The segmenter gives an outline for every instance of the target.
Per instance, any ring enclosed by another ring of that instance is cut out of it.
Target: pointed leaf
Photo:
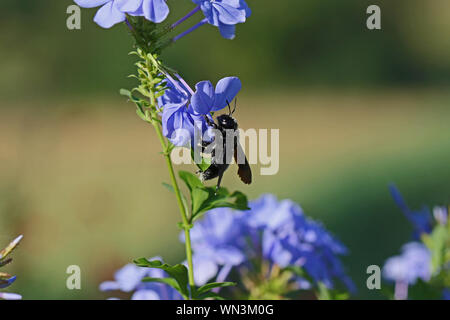
[[[215,282],[213,283],[209,283],[200,287],[196,289],[196,296],[199,296],[210,291],[215,288],[219,288],[231,286],[236,286],[236,283],[232,282]]]
[[[178,284],[180,289],[180,293],[184,296],[189,297],[188,284],[188,273],[187,268],[183,265],[179,264],[172,266],[168,264],[164,264],[158,260],[154,260],[150,261],[145,258],[140,258],[133,261],[137,266],[162,269],[169,274],[169,276],[176,280]]]

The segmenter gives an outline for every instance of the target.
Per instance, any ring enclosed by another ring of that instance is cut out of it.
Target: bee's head
[[[238,127],[238,125],[235,119],[229,115],[225,114],[218,116],[217,119],[219,126],[225,129],[231,129],[236,130]]]

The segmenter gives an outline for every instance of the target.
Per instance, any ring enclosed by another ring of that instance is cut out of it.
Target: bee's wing
[[[238,174],[241,180],[246,184],[251,184],[252,180],[252,174],[251,169],[246,157],[243,149],[238,140],[238,138],[235,138],[234,159],[239,168],[238,169]],[[239,161],[237,160],[239,160],[244,163],[239,163]]]

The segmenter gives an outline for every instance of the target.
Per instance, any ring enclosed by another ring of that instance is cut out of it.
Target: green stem
[[[194,279],[193,266],[191,245],[189,220],[187,214],[185,207],[182,200],[181,192],[178,185],[172,163],[169,151],[160,127],[158,123],[154,120],[152,115],[152,124],[155,129],[163,150],[170,176],[172,185],[174,190],[181,215],[184,228],[185,236],[185,244],[186,254],[188,265],[188,274],[190,287],[194,289]]]
[[[154,90],[154,88],[147,88],[148,92],[147,96],[150,100],[150,121],[156,132],[161,145],[166,162],[168,168],[172,186],[174,190],[181,215],[183,227],[185,235],[185,242],[186,256],[188,264],[188,278],[191,289],[191,294],[195,285],[194,278],[190,232],[191,225],[190,224],[190,219],[188,211],[183,201],[181,192],[178,185],[170,154],[170,146],[167,142],[161,130],[160,123],[156,120],[158,116],[157,113],[157,102]],[[152,54],[147,54],[141,58],[143,58],[148,72],[147,76],[151,84],[153,85],[153,74],[152,70],[157,70],[164,73],[163,68],[157,60]]]

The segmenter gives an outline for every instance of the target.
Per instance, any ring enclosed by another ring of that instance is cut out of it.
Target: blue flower
[[[123,12],[129,13],[130,15],[145,16],[146,19],[151,21],[155,23],[160,23],[166,19],[169,13],[169,8],[167,5],[165,0],[115,0],[117,3],[117,7]]]
[[[432,229],[432,219],[431,214],[429,209],[425,207],[418,211],[411,211],[405,202],[399,191],[392,183],[389,187],[392,196],[397,205],[403,212],[406,217],[414,227],[414,236],[417,240],[422,233],[430,233]]]
[[[75,3],[81,7],[86,8],[92,8],[101,6],[94,18],[94,21],[100,26],[104,28],[110,28],[116,24],[125,21],[127,13],[134,16],[145,16],[145,18],[155,23],[159,23],[165,20],[170,10],[164,0],[74,0]]]
[[[224,38],[233,39],[235,35],[235,25],[239,23],[244,23],[251,14],[251,10],[250,9],[244,0],[192,0],[195,4],[199,5],[206,18],[207,22],[212,25],[218,27],[221,34]]]
[[[192,113],[201,115],[205,115],[211,112],[220,110],[226,107],[228,103],[233,100],[241,89],[242,85],[240,79],[236,77],[227,77],[220,80],[217,84],[215,89],[210,81],[202,81],[196,84],[196,90],[191,99]]]
[[[387,279],[396,282],[411,285],[416,283],[418,279],[422,279],[424,282],[430,280],[431,274],[431,254],[427,247],[421,243],[415,242],[405,244],[402,248],[402,255],[392,257],[387,260],[383,268],[383,276]]]
[[[240,265],[246,260],[245,253],[242,249],[245,245],[245,226],[242,220],[242,214],[233,212],[230,208],[217,208],[206,214],[202,221],[198,222],[191,231],[191,239],[194,251],[193,261],[195,270],[194,274],[196,285],[203,285],[209,280],[217,276],[216,281],[220,282],[225,280],[232,267]],[[180,233],[180,239],[184,242],[184,234]]]
[[[250,212],[235,211],[225,208],[213,209],[205,215],[204,219],[198,222],[192,230],[192,244],[194,252],[194,262],[195,274],[206,273],[199,284],[216,277],[215,281],[224,281],[232,268],[244,266],[248,269],[252,267],[254,261],[267,262],[271,265],[276,265],[280,267],[297,266],[304,268],[315,282],[322,282],[330,288],[334,286],[334,280],[338,279],[348,286],[350,290],[354,290],[354,285],[346,275],[337,256],[347,253],[347,249],[333,237],[319,224],[305,217],[300,207],[289,200],[279,201],[272,195],[264,195],[258,199],[249,203]],[[295,281],[304,282],[303,279],[296,278]],[[195,260],[201,261],[196,265]]]
[[[300,207],[290,200],[279,201],[272,195],[264,195],[259,199],[249,204],[251,211],[248,215],[247,222],[254,232],[262,233],[262,252],[264,258],[277,264],[282,267],[296,265],[304,268],[311,277],[317,282],[323,282],[327,287],[333,288],[334,279],[340,279],[352,291],[356,290],[350,279],[346,276],[338,256],[347,254],[347,248],[330,234],[318,223],[306,217]]]
[[[162,278],[167,277],[166,273],[160,269],[139,267],[133,264],[127,264],[116,272],[114,276],[114,281],[106,281],[100,284],[100,291],[120,291],[128,293],[133,292],[131,299],[134,300],[179,300],[183,298],[181,296],[176,290],[169,286],[161,283],[149,282],[142,282],[143,278],[147,277],[158,278]],[[148,260],[160,259],[155,257]]]
[[[172,80],[164,80],[167,88],[162,96],[158,100],[159,107],[163,109],[162,114],[162,123],[163,133],[175,146],[186,147],[193,146],[196,141],[201,139],[203,135],[208,129],[205,119],[202,116],[194,114],[189,111],[190,88],[187,88],[184,81],[180,78],[182,81]]]
[[[117,5],[118,0],[73,0],[77,5],[84,8],[92,8],[96,7],[101,6],[94,18],[94,21],[100,26],[104,28],[110,28],[114,25],[121,22],[125,21],[126,16],[124,12],[120,11]]]

